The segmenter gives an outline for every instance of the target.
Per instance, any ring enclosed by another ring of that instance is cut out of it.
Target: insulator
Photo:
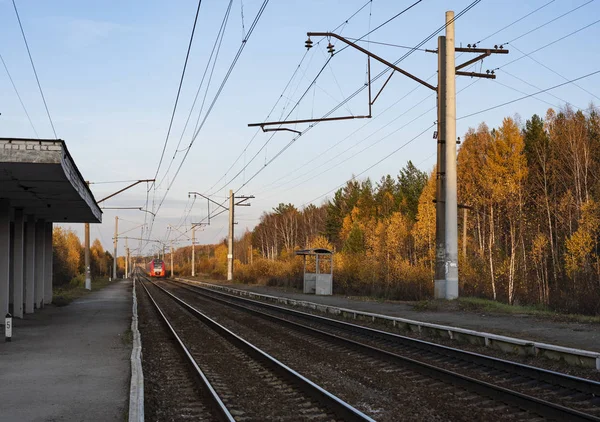
[[[499,45],[501,46],[498,48],[503,49],[503,45]]]
[[[475,43],[473,44],[473,48],[476,48],[477,47]]]
[[[486,73],[489,74],[490,72],[489,68],[487,71],[486,69]]]
[[[334,47],[335,46],[330,43],[329,43],[327,47],[328,52],[329,52],[332,56],[335,50]]]
[[[494,45],[494,49],[498,49],[498,46],[496,45]]]
[[[468,44],[467,47],[470,48],[471,48],[471,44]]]
[[[312,39],[311,41],[310,36],[305,42],[305,47],[308,49],[312,48],[313,44]]]
[[[492,69],[491,74],[494,75],[495,73],[494,69],[493,71]]]

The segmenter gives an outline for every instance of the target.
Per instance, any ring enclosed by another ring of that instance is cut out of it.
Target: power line
[[[478,44],[505,30],[506,29],[521,21],[549,5],[553,3],[556,0],[550,0],[550,1],[539,7],[531,12],[507,25],[491,34],[477,42],[476,44]]]
[[[37,138],[39,139],[39,136],[36,129],[24,104],[17,88],[13,80],[8,68],[2,55],[0,53],[0,59],[2,62],[6,72],[15,92],[23,109],[32,128]]]
[[[182,140],[188,127],[189,122],[197,102],[202,87],[212,61],[213,65],[206,87],[205,94],[203,98],[202,104],[198,113],[199,118],[201,115],[212,79],[213,72],[217,62],[225,32],[229,18],[233,0],[230,0],[215,40],[209,57],[191,107],[183,129],[176,147],[167,169],[165,172],[165,178],[163,178],[157,186],[159,188],[165,180],[173,164],[178,153],[184,151],[179,149]],[[213,62],[213,56],[215,57]]]
[[[301,96],[296,102],[294,106],[287,115],[284,120],[286,120],[297,107],[316,82],[316,81],[328,64],[332,57],[331,55]],[[256,158],[270,142],[276,134],[275,131],[252,158],[243,167],[240,171],[222,186],[224,187],[232,182],[244,172],[244,171]],[[361,37],[360,36],[359,40],[367,36],[400,16],[422,1],[423,0],[418,0],[410,6],[406,8],[381,24]],[[371,2],[367,2],[362,7],[343,23],[334,29],[334,32],[346,23],[369,4]],[[344,47],[335,54],[338,54],[347,47]],[[343,101],[340,106],[344,105],[348,101]],[[251,141],[251,143],[258,132],[258,129]],[[218,191],[223,188],[220,188],[215,191]],[[272,107],[275,108],[277,103]],[[352,97],[356,95],[357,91]],[[268,114],[270,115],[272,111]],[[238,157],[237,162],[240,157]],[[223,176],[220,180],[224,178]],[[212,188],[208,190],[212,190]]]
[[[513,44],[511,44],[511,48],[513,48],[520,52],[520,53],[525,55],[531,60],[553,73],[561,78],[567,82],[568,78],[531,56],[531,54],[524,53],[523,51],[518,48]],[[579,85],[575,83],[573,83],[573,85],[590,95],[599,100],[600,100],[600,97],[597,96],[593,93]]]
[[[475,0],[456,15],[454,17],[450,22],[444,24],[406,53],[393,64],[396,65],[416,51],[415,48],[420,48],[427,42],[444,29],[445,29],[447,25],[455,21],[470,10],[482,0]],[[277,158],[294,143],[296,142],[298,138],[316,126],[320,122],[316,122],[308,126],[309,127],[295,137],[290,141],[267,163],[256,172],[255,172],[253,176],[241,185],[236,191],[237,192],[245,186],[259,174],[272,162]],[[334,108],[321,117],[323,118],[328,117],[353,98],[365,89],[365,84],[361,87]],[[390,70],[390,67],[381,72],[370,81],[372,82],[378,79]]]
[[[37,83],[44,105],[46,112],[52,128],[53,134],[54,132],[55,139],[58,139],[55,129],[47,104],[38,76],[30,50],[24,31],[16,5],[15,0],[12,0],[13,5],[20,28],[26,47],[30,61]]]
[[[538,48],[528,53],[524,53],[524,55],[513,60],[495,69],[496,70],[502,69],[502,68],[512,64],[530,55],[548,47],[573,35],[582,31],[600,22],[600,19],[587,25],[572,32],[557,39]]]
[[[544,89],[534,93],[523,96],[491,107],[472,113],[457,118],[457,120],[460,120],[476,115],[514,103],[551,90],[564,86],[600,73],[600,70],[589,73],[585,75],[579,77],[557,85]]]
[[[529,31],[505,43],[505,44],[509,44],[533,32],[538,30],[555,21],[562,18],[562,17],[566,16],[575,11],[589,4],[595,0],[589,0],[589,1],[572,9],[561,15],[548,21]]]
[[[393,104],[369,120],[359,128],[318,155],[317,157],[323,157],[328,152],[338,145],[352,136],[379,117],[385,113],[411,93],[420,88],[420,86],[417,86],[407,94],[399,99]],[[554,2],[556,0],[552,0],[548,2],[529,13],[519,18],[498,30],[480,40],[477,44],[486,40],[519,22],[535,13]],[[279,179],[279,180],[284,179],[303,168],[308,164],[314,162],[314,159],[311,159],[306,162]],[[516,78],[517,77],[504,70],[504,72]],[[437,72],[433,75],[426,79],[427,81],[437,74]],[[360,40],[353,38],[348,38],[351,40]],[[567,102],[557,97],[560,101]],[[271,186],[277,182],[266,186]],[[534,88],[539,89],[539,88],[534,86]],[[284,186],[282,184],[278,187]],[[286,183],[290,183],[291,181]]]
[[[218,99],[222,91],[238,61],[249,39],[257,25],[265,9],[269,2],[269,0],[264,0],[251,25],[247,32],[246,37],[242,42],[229,68],[223,79],[221,84],[214,97],[208,109],[205,114],[205,117],[192,138],[186,150],[185,154],[176,171],[176,172],[167,188],[165,193],[156,209],[155,213],[157,215],[168,194],[188,155],[191,148]],[[152,232],[154,219],[153,218],[149,233]]]
[[[197,22],[202,0],[199,0],[198,3],[193,26],[191,33],[184,64],[174,105],[173,108],[168,129],[160,158],[154,178],[155,179],[157,178],[164,156],[165,151],[167,146],[169,137],[172,127],[182,87],[189,57],[192,45]]]
[[[427,132],[437,124],[432,124],[417,135],[394,150],[370,166],[351,178],[335,188],[311,200],[304,203],[301,207],[303,207],[339,189],[352,180],[362,175],[390,157],[395,154],[408,145]]]

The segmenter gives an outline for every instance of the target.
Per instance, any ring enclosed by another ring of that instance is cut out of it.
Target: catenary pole
[[[195,232],[196,226],[194,225],[192,225],[192,277],[196,276],[195,275]]]
[[[444,112],[445,118],[445,132],[444,136],[445,144],[445,240],[446,247],[445,262],[446,299],[458,299],[458,244],[457,205],[457,168],[456,145],[456,84],[454,24],[454,11],[446,11],[446,50],[445,77],[444,98],[445,108]]]
[[[437,162],[436,185],[436,229],[434,295],[434,299],[446,299],[445,262],[445,168],[445,83],[446,55],[445,57],[446,41],[445,35],[438,38],[438,77],[437,100],[438,131],[437,136]]]
[[[228,246],[228,250],[227,261],[228,265],[227,274],[227,280],[232,282],[233,278],[233,271],[234,237],[234,214],[235,200],[233,190],[229,190],[229,225]]]
[[[84,258],[85,272],[85,287],[87,290],[91,290],[91,280],[90,257],[90,223],[85,223],[85,248]]]
[[[115,225],[114,240],[114,244],[113,265],[113,280],[116,280],[117,276],[117,259],[118,237],[118,216],[115,216]]]

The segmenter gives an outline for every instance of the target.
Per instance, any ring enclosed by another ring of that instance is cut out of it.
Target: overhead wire
[[[189,41],[185,59],[175,100],[168,128],[163,147],[158,165],[155,174],[154,178],[155,180],[158,176],[168,142],[177,108],[184,79],[186,71],[191,49],[193,42],[196,27],[202,0],[198,0],[197,11],[196,9],[195,17]]]
[[[296,136],[277,152],[273,158],[267,163],[256,171],[252,177],[251,177],[236,190],[236,192],[243,188],[245,186],[257,176],[272,162],[276,159],[295,142],[296,142],[298,138],[316,126],[319,122],[315,122],[307,127],[302,133]],[[475,0],[456,15],[454,17],[451,21],[446,23],[436,30],[415,46],[415,48],[419,48],[434,37],[448,25],[458,19],[470,10],[482,0]],[[334,108],[322,116],[322,118],[328,117],[366,88],[364,85],[357,90]],[[396,65],[409,56],[416,50],[413,49],[406,53],[393,64]],[[379,78],[389,71],[390,67],[381,72],[371,80],[371,83]]]
[[[193,136],[179,165],[164,194],[155,211],[155,214],[158,214],[165,200],[183,165],[197,137],[221,94],[222,91],[238,61],[249,39],[257,25],[265,9],[269,2],[269,0],[264,0],[259,9],[253,21],[234,58],[231,63],[229,68],[224,77],[220,86],[215,94],[202,122]],[[152,231],[155,218],[153,218],[150,227],[149,233],[153,232]]]
[[[192,115],[201,90],[204,84],[204,81],[210,67],[211,63],[213,64],[203,99],[203,101],[198,114],[200,116],[202,112],[212,77],[218,58],[227,25],[229,18],[233,0],[230,0],[215,40],[200,82],[193,102],[187,117],[176,147],[167,169],[165,172],[165,176],[168,174],[173,164],[178,153],[183,152],[179,148],[188,127],[189,122]],[[158,185],[158,189],[167,178],[164,177]],[[213,56],[215,57],[213,61]]]
[[[40,138],[36,129],[31,119],[27,109],[24,103],[16,86],[8,68],[2,54],[0,54],[0,59],[2,62],[8,77],[11,83],[20,103],[26,115],[32,129],[35,134],[36,138],[38,139]]]
[[[34,62],[32,56],[25,33],[23,27],[16,5],[15,0],[12,0],[12,2],[19,25],[21,32],[27,51],[30,61],[36,80],[43,102],[55,139],[58,139],[52,118],[51,117],[45,96],[42,89],[41,85]]]
[[[600,73],[600,69],[596,71],[592,72],[570,80],[536,92],[534,93],[523,96],[485,109],[459,117],[455,120],[460,120],[476,115],[499,108],[509,104],[511,104],[531,97],[572,83],[577,81],[582,80]]]

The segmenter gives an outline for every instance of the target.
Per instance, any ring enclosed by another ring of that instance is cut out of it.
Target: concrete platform
[[[13,342],[0,344],[0,421],[126,421],[129,392],[131,343],[130,338],[132,291],[130,281],[120,281],[100,291],[92,293],[64,307],[48,306],[22,320],[14,319]]]

